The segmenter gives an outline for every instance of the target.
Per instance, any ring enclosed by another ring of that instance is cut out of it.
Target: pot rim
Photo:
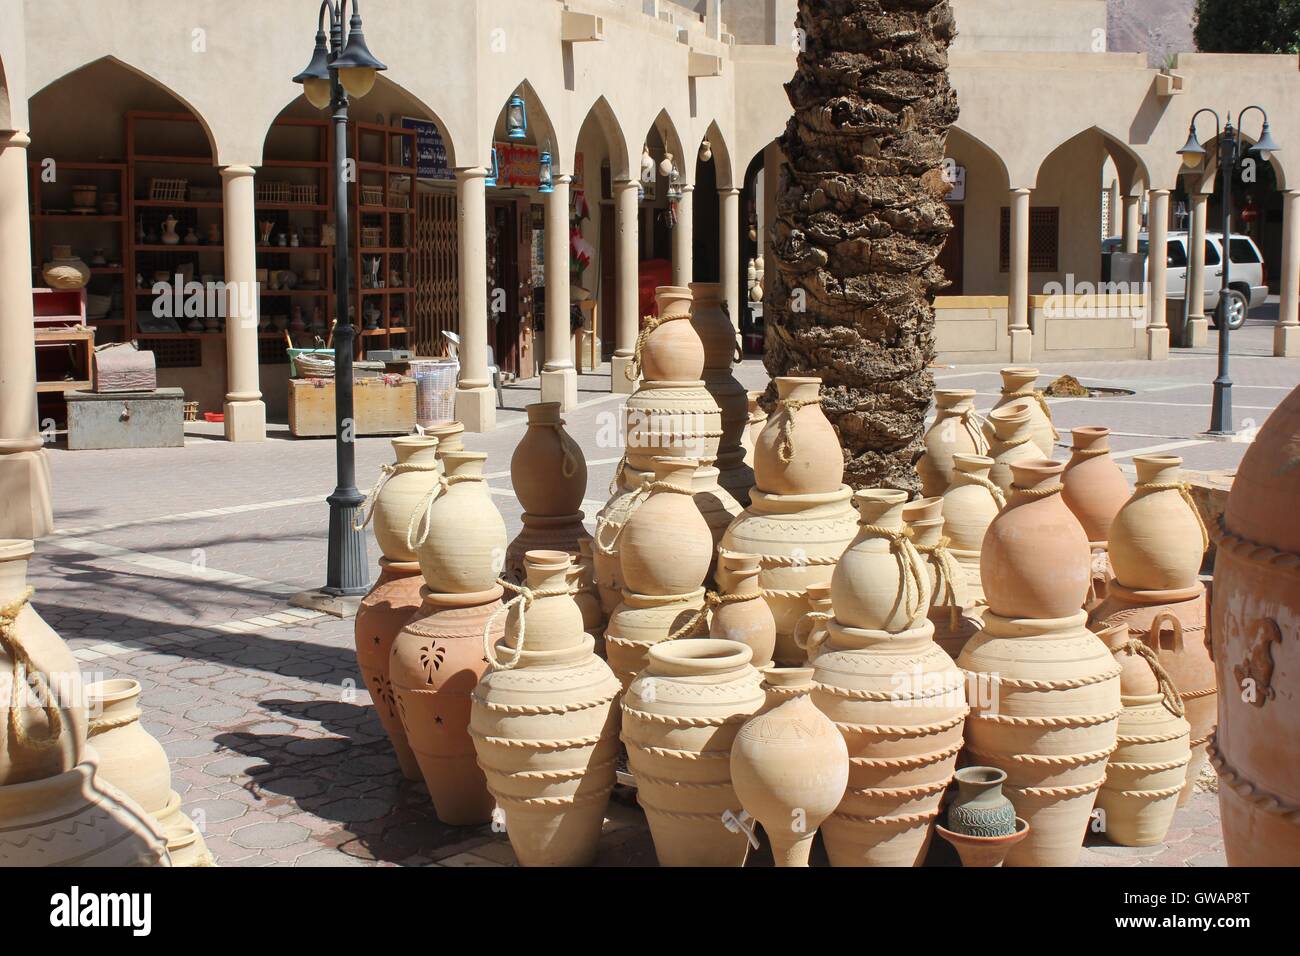
[[[999,768],[987,766],[969,766],[957,770],[954,774],[954,778],[959,784],[963,783],[986,786],[1002,785],[1008,778],[1007,773]]]
[[[33,556],[35,549],[34,543],[31,539],[9,538],[2,538],[0,542],[0,561],[28,560]]]
[[[572,557],[568,552],[548,549],[527,550],[524,555],[525,567],[551,573],[557,573],[573,566]]]
[[[1033,404],[1031,400],[1026,398],[1019,398],[989,412],[988,418],[993,421],[1011,424],[1021,424],[1030,420]]]
[[[936,389],[933,393],[937,404],[943,404],[939,401],[941,395],[946,399],[950,399],[955,403],[966,400],[975,398],[977,394],[976,389],[964,388],[958,388],[956,389]]]
[[[996,463],[992,457],[970,453],[957,453],[952,456],[956,467],[964,473],[969,473],[973,471],[991,469]],[[968,466],[963,469],[963,465]]]
[[[806,688],[811,691],[815,685],[814,677],[815,668],[811,666],[789,667],[782,667],[775,664],[770,664],[758,669],[765,684],[774,687],[784,689]]]
[[[141,685],[137,679],[126,677],[119,677],[97,682],[91,684],[85,688],[86,701],[93,707],[96,702],[107,704],[117,703],[138,696],[141,692]]]
[[[537,402],[528,405],[525,410],[529,424],[564,424],[562,417],[562,404],[558,402]]]
[[[723,673],[744,667],[752,662],[753,652],[751,647],[734,641],[707,638],[666,641],[649,646],[648,654],[652,666],[646,669],[661,673],[691,676]]]

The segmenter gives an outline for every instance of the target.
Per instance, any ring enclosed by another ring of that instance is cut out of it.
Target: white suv
[[[1268,298],[1267,272],[1263,257],[1255,243],[1249,236],[1233,234],[1230,239],[1231,264],[1228,309],[1230,328],[1236,330],[1244,324],[1250,310],[1264,304]],[[1206,233],[1204,312],[1217,327],[1221,280],[1223,272],[1222,233]],[[1189,234],[1185,231],[1169,232],[1167,262],[1167,297],[1181,300],[1185,297],[1189,270]],[[1119,237],[1103,240],[1103,254],[1123,251],[1123,241]],[[1139,238],[1139,253],[1145,255],[1148,250],[1148,234],[1142,233]]]

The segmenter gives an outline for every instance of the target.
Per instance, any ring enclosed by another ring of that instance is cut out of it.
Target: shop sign
[[[537,189],[540,184],[540,151],[537,146],[499,141],[496,145],[499,166],[498,183],[499,188]]]
[[[416,132],[415,142],[417,154],[417,178],[426,180],[445,181],[454,180],[454,174],[450,167],[446,149],[441,132],[434,122],[405,116],[402,121],[403,128],[412,130]]]

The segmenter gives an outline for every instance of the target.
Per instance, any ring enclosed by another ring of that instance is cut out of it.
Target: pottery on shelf
[[[427,436],[409,435],[391,439],[396,462],[384,466],[369,504],[371,512],[364,520],[372,522],[376,540],[384,557],[390,561],[408,563],[416,561],[417,556],[411,544],[411,535],[441,477],[438,439]]]
[[[606,657],[612,669],[625,688],[645,666],[649,649],[685,628],[691,628],[705,608],[706,590],[701,587],[681,595],[645,595],[623,591],[619,602],[611,613],[605,633]]]
[[[621,688],[607,664],[593,653],[594,640],[582,631],[582,614],[567,591],[566,579],[572,561],[567,553],[539,551],[526,555],[527,585],[536,597],[529,603],[516,603],[503,639],[489,641],[488,654],[491,666],[474,689],[471,728],[478,757],[518,861],[525,866],[584,866],[594,861],[610,793],[615,783],[618,719],[615,701]]]
[[[665,286],[656,289],[655,295],[658,308],[658,317],[647,320],[648,335],[644,330],[637,345],[643,380],[649,382],[700,380],[705,366],[705,348],[690,320],[692,299],[691,289],[683,287]]]
[[[456,595],[434,593],[424,588],[422,608],[400,631],[390,650],[389,674],[396,707],[407,740],[428,789],[439,820],[454,827],[482,824],[491,820],[494,803],[476,759],[475,745],[470,735],[471,697],[488,664],[484,652],[484,629],[490,626],[495,637],[504,634],[505,626],[499,585],[484,594]]]
[[[621,700],[623,741],[627,747],[629,766],[636,779],[638,800],[645,811],[660,866],[743,866],[749,850],[749,839],[740,824],[741,805],[731,780],[730,757],[740,727],[766,705],[760,675],[751,665],[752,651],[745,645],[705,638],[661,643],[650,648],[647,666],[629,685]]]
[[[1044,456],[1034,441],[1032,430],[1032,401],[1020,399],[995,409],[987,416],[991,432],[988,454],[994,461],[988,476],[1004,493],[1009,492],[1012,481],[1011,467],[1015,464],[1039,459]]]
[[[1113,519],[1110,530],[1110,560],[1117,582],[1135,590],[1167,590],[1193,587],[1198,581],[1203,556],[1208,544],[1208,536],[1182,479],[1182,459],[1176,455],[1138,455],[1134,459],[1138,479],[1132,496]]]
[[[823,413],[820,403],[821,378],[812,377],[776,377],[777,405],[755,443],[755,487],[768,494],[799,495],[832,493],[842,485],[844,472],[844,458],[837,432]]]
[[[1127,480],[1109,453],[1110,429],[1098,426],[1085,426],[1072,429],[1073,442],[1072,455],[1062,476],[1063,500],[1079,520],[1094,548],[1106,548],[1112,521],[1132,494]]]
[[[178,221],[175,217],[169,214],[163,221],[161,225],[163,230],[160,240],[161,244],[170,245],[175,245],[180,244],[181,238],[176,229]]]
[[[381,556],[379,579],[358,606],[354,624],[354,637],[359,671],[382,725],[392,744],[395,755],[404,777],[413,780],[421,779],[421,772],[403,728],[390,673],[390,657],[393,644],[402,630],[423,605],[422,591],[424,584],[417,562],[394,562]]]
[[[753,653],[751,664],[760,669],[771,664],[776,640],[776,624],[771,611],[763,597],[759,581],[761,569],[758,555],[724,552],[720,555],[717,576],[720,603],[713,610],[708,633],[711,638],[734,641],[750,647]]]
[[[507,543],[505,523],[489,494],[483,475],[486,453],[459,451],[445,453],[441,456],[447,488],[434,496],[425,516],[416,525],[417,555],[426,584],[432,592],[440,594],[473,594],[491,591],[503,566]]]
[[[688,458],[660,458],[655,460],[655,479],[647,488],[642,502],[634,508],[618,535],[619,560],[624,588],[636,593],[651,595],[683,594],[701,586],[708,575],[713,553],[713,535],[693,499],[692,481],[699,461]]]
[[[989,479],[989,474],[994,462],[986,456],[958,454],[954,456],[953,480],[943,495],[944,534],[949,538],[949,550],[964,570],[971,600],[977,602],[984,599],[982,582],[980,578],[980,558],[985,532],[1006,502],[1005,493]]]
[[[983,431],[983,424],[974,407],[975,389],[937,389],[934,393],[937,417],[923,439],[925,451],[917,463],[916,469],[922,480],[922,494],[927,497],[941,496],[952,482],[954,467],[954,454],[986,455],[989,441]]]
[[[956,771],[953,777],[959,790],[947,809],[947,826],[952,832],[965,836],[997,838],[1013,835],[1017,829],[1015,808],[1001,790],[1007,779],[1006,773],[995,767],[968,766]]]
[[[810,696],[814,688],[812,668],[768,668],[761,670],[767,700],[764,710],[742,725],[731,747],[730,776],[741,807],[763,826],[778,867],[806,867],[816,831],[841,802],[850,777],[847,745],[835,724],[815,707]]]
[[[1030,407],[1030,430],[1034,443],[1044,457],[1051,458],[1059,435],[1052,421],[1050,410],[1041,392],[1033,388],[1040,374],[1038,368],[1024,367],[1009,367],[1000,370],[1003,381],[1000,399],[993,405],[995,410],[1017,402],[1027,402]]]
[[[721,429],[716,465],[720,471],[720,484],[743,505],[748,503],[749,492],[754,482],[753,466],[746,464],[743,438],[748,426],[748,406],[746,389],[734,376],[732,367],[739,353],[738,330],[728,313],[721,283],[695,283],[690,286],[693,297],[691,323],[701,340],[705,355],[703,376],[706,387],[720,409]]]
[[[172,795],[170,763],[162,745],[141,726],[140,694],[141,688],[138,681],[128,678],[117,678],[86,685],[85,690],[89,710],[88,741],[97,756],[97,779],[111,784],[128,795],[147,812],[159,818],[167,808]]]
[[[71,245],[53,245],[51,249],[51,259],[42,266],[42,275],[50,289],[73,290],[84,288],[88,283],[91,276],[90,268],[77,256],[73,254]]]
[[[859,515],[859,531],[838,560],[832,578],[832,599],[837,622],[849,627],[897,633],[915,627],[925,619],[930,600],[929,575],[904,528],[903,513],[908,497],[906,492],[884,489],[869,489],[856,492],[853,501]]]

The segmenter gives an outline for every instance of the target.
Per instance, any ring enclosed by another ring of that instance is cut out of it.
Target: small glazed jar
[[[1007,773],[993,767],[969,766],[956,771],[953,777],[958,786],[958,794],[950,804],[947,813],[947,828],[964,836],[989,837],[1000,837],[1012,834],[1016,831],[1016,813],[1013,804],[1003,793],[1002,786],[1007,781]]]

